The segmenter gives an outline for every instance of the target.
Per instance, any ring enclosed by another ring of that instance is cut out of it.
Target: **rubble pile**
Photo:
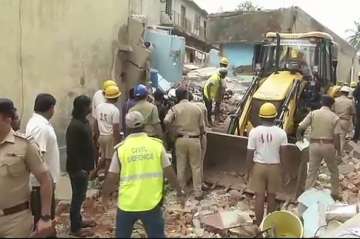
[[[343,156],[343,161],[339,167],[340,179],[343,192],[343,197],[344,201],[351,204],[356,203],[360,200],[360,190],[359,192],[360,186],[360,146],[355,143],[350,141],[347,145],[345,150],[349,152],[344,158]]]
[[[360,146],[350,140],[346,145],[344,150],[347,152],[343,157],[339,165],[339,177],[342,194],[341,193],[343,201],[350,204],[357,203],[360,198]],[[320,170],[319,179],[317,182],[317,186],[320,188],[324,188],[331,189],[330,178],[330,173],[329,173],[325,163],[324,162]]]
[[[92,189],[88,191],[86,199],[83,206],[83,218],[90,218],[94,219],[97,225],[94,229],[95,233],[94,237],[99,238],[110,238],[114,236],[115,228],[116,204],[116,200],[113,200],[110,207],[106,209],[103,204],[99,197],[99,190]],[[56,226],[58,234],[58,237],[69,237],[70,231],[70,202],[66,201],[60,201],[57,206],[56,215]]]
[[[165,229],[167,237],[183,237],[187,238],[210,237],[216,238],[225,237],[248,237],[255,236],[257,232],[257,227],[253,225],[254,211],[254,203],[252,197],[235,190],[226,192],[226,189],[219,188],[208,193],[202,201],[198,201],[192,195],[188,198],[184,207],[178,202],[175,191],[170,191],[167,195],[164,204]],[[94,229],[95,233],[94,237],[101,238],[113,237],[115,232],[116,204],[115,196],[106,210],[99,196],[98,190],[91,190],[84,204],[84,217],[92,218],[96,221],[97,225]],[[60,237],[70,237],[69,213],[70,207],[70,202],[64,201],[58,203],[56,214],[56,228]],[[141,238],[146,237],[146,233],[140,221],[135,224],[132,237],[137,238]],[[221,227],[215,228],[213,223],[220,223]],[[211,217],[217,218],[215,222],[211,222]],[[233,222],[230,222],[228,218],[233,218]]]
[[[216,189],[208,193],[201,202],[196,200],[191,196],[187,199],[184,209],[176,202],[176,196],[175,192],[170,192],[167,196],[165,204],[165,209],[166,229],[168,237],[183,237],[190,238],[203,237],[208,238],[210,237],[215,238],[235,236],[251,237],[256,235],[257,231],[257,227],[253,225],[254,212],[253,214],[254,207],[252,197],[245,195],[238,191],[234,190],[226,192],[226,189]],[[229,218],[234,218],[233,222],[229,222]]]
[[[250,85],[253,79],[253,75],[229,75],[225,80],[226,91],[224,97],[221,108],[222,110],[223,119],[226,119],[227,115],[235,112],[238,104],[241,100],[242,96],[244,95],[246,90]],[[180,84],[183,85],[190,89],[194,96],[195,100],[201,100],[203,97],[203,88],[207,80],[214,74],[219,70],[215,67],[205,67],[189,71]],[[189,65],[188,69],[189,68],[194,66]]]

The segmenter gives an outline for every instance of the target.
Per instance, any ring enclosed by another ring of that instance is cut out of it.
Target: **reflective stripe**
[[[130,176],[120,177],[120,183],[122,182],[126,182],[140,180],[154,178],[162,178],[163,176],[163,174],[161,173],[146,173],[144,174],[132,175]]]
[[[160,202],[163,197],[163,179],[162,156],[164,149],[162,143],[149,137],[146,134],[135,137],[128,137],[118,149],[118,154],[121,166],[121,172],[119,178],[120,182],[119,187],[119,193],[118,208],[124,211],[134,212],[147,211],[153,209]]]

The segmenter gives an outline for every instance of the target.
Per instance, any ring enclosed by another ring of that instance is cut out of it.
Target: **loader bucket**
[[[204,180],[209,183],[251,193],[254,193],[247,189],[247,186],[243,177],[245,175],[246,169],[247,137],[231,135],[213,132],[207,132],[207,148],[204,163]],[[284,172],[288,172],[288,178],[283,186],[283,192],[278,195],[278,199],[286,201],[294,200],[299,195],[302,193],[306,176],[306,153],[301,153],[294,144],[289,144],[287,147],[287,155],[284,164]]]

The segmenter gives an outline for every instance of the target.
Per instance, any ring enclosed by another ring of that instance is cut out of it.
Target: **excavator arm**
[[[230,115],[230,122],[228,127],[227,134],[229,134],[234,135],[237,131],[238,133],[240,132],[239,121],[244,109],[246,104],[250,98],[254,95],[254,93],[258,87],[260,82],[261,78],[257,76],[258,77],[254,78],[251,84],[246,91],[240,102],[237,106],[236,112],[235,113]]]

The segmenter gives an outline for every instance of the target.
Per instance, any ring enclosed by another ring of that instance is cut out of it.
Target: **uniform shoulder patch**
[[[31,136],[26,136],[25,134],[18,132],[14,132],[14,136],[24,139],[29,141],[33,140],[33,137]]]

